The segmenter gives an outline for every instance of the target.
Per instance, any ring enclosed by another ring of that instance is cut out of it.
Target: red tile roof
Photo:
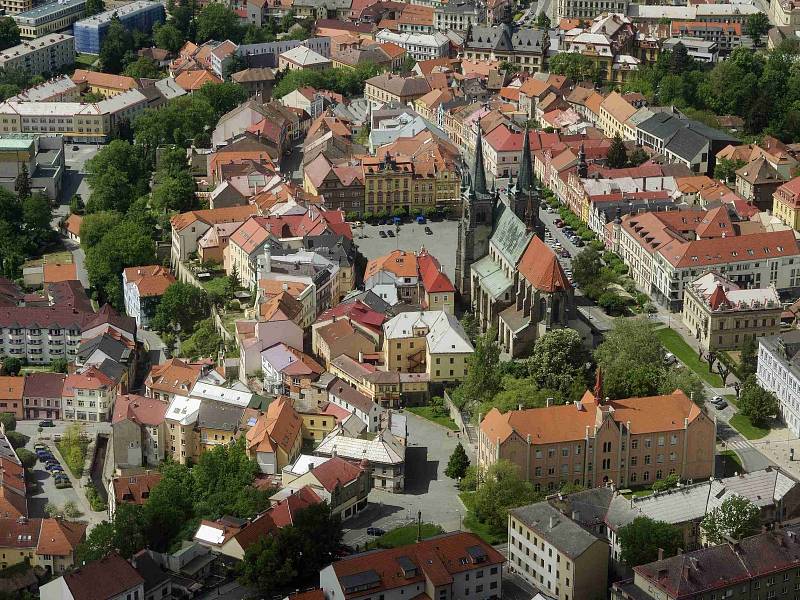
[[[386,315],[373,310],[368,306],[359,300],[352,303],[340,304],[327,310],[320,315],[316,322],[319,323],[324,322],[342,317],[347,317],[352,321],[368,329],[378,333],[382,332],[382,325],[387,319]]]
[[[280,528],[293,525],[297,512],[312,505],[320,503],[322,501],[316,493],[309,486],[305,486],[281,501],[269,510],[269,514],[276,526]]]
[[[438,260],[423,249],[418,256],[418,262],[420,277],[424,288],[427,293],[438,293],[455,292],[455,288],[446,274],[442,272],[440,264]]]
[[[150,494],[151,490],[161,481],[163,475],[159,472],[147,472],[147,473],[129,476],[121,476],[112,478],[112,484],[117,502],[141,505],[145,503]]]
[[[163,401],[135,394],[126,394],[117,397],[114,404],[114,410],[112,420],[112,424],[118,423],[124,420],[130,420],[139,424],[153,427],[162,424],[169,404]]]
[[[7,549],[15,549],[27,551],[36,547],[39,541],[40,532],[42,524],[42,519],[0,518],[0,548]]]
[[[568,290],[572,287],[552,249],[543,242],[535,235],[531,240],[521,258],[518,267],[519,272],[532,285],[538,290],[549,293],[561,290]]]
[[[145,582],[144,580],[132,566],[118,554],[111,554],[101,559],[91,562],[63,576],[64,582],[69,589],[74,600],[105,600],[121,594]]]
[[[360,475],[364,472],[364,469],[349,462],[336,455],[313,469],[312,473],[322,486],[329,492],[333,492],[337,486],[343,487],[358,479]]]
[[[66,521],[56,518],[43,519],[37,550],[37,554],[43,555],[66,556],[72,556],[81,542],[85,540],[88,523]]]
[[[153,297],[162,296],[170,285],[176,281],[175,278],[168,269],[160,265],[148,265],[150,266],[132,267],[126,268],[124,271],[126,282],[136,285],[140,297]]]
[[[162,392],[173,394],[187,394],[199,377],[202,369],[200,365],[191,365],[178,358],[172,358],[164,363],[153,366],[144,384],[153,391]]]
[[[56,398],[61,399],[66,375],[59,373],[43,373],[29,373],[25,375],[23,397],[30,398]]]

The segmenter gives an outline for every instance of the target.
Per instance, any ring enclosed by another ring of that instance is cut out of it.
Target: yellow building
[[[268,474],[279,474],[283,468],[294,461],[300,452],[302,444],[302,419],[293,407],[290,399],[285,396],[280,396],[269,405],[266,413],[261,415],[254,426],[246,434],[248,455],[258,463],[262,472]]]
[[[387,370],[404,373],[428,373],[430,382],[460,381],[466,376],[468,359],[473,352],[473,347],[459,322],[453,315],[443,311],[413,311],[401,313],[384,323],[384,341],[383,348],[384,362]]]
[[[27,560],[32,567],[40,567],[56,575],[61,574],[75,565],[77,546],[86,539],[86,523],[64,521],[60,518],[32,519],[23,518],[15,519],[0,519],[0,568],[4,569]]]
[[[223,402],[203,401],[198,412],[197,428],[199,432],[201,452],[208,451],[219,445],[229,445],[237,436],[244,408]]]
[[[800,230],[800,177],[796,177],[778,188],[773,195],[773,214],[779,218],[782,222],[796,230]]]
[[[337,422],[336,411],[330,411],[329,407],[327,390],[321,385],[312,384],[310,388],[301,392],[301,397],[294,400],[293,407],[302,420],[302,435],[303,441],[318,442],[325,438],[335,427]]]
[[[73,74],[71,78],[74,83],[80,88],[83,93],[90,93],[101,96],[104,98],[109,98],[134,89],[138,89],[139,86],[134,78],[122,75],[117,75],[78,69]]]

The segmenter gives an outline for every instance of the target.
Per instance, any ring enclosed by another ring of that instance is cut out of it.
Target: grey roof
[[[126,367],[117,362],[112,359],[106,359],[96,367],[104,374],[110,378],[115,382],[119,382],[126,371]]]
[[[528,232],[525,225],[519,217],[515,214],[513,210],[505,209],[500,216],[490,242],[511,265],[515,267],[518,263],[528,244],[533,236],[533,232]]]
[[[340,303],[341,304],[346,304],[353,303],[357,301],[361,301],[375,311],[384,314],[391,308],[391,305],[381,298],[371,290],[364,291],[354,290],[344,297]]]
[[[524,524],[554,546],[562,553],[572,558],[576,558],[580,556],[595,543],[605,543],[605,541],[594,535],[573,521],[551,505],[546,501],[510,510],[509,514]]]
[[[508,24],[493,27],[477,26],[473,27],[469,39],[465,41],[466,48],[492,50],[499,52],[536,53],[542,53],[545,46],[545,32],[536,28],[516,28]]]
[[[208,401],[203,401],[200,406],[198,418],[198,426],[202,428],[216,429],[227,431],[235,431],[242,417],[244,408],[222,402]]]
[[[419,76],[409,77],[388,73],[384,73],[369,79],[365,82],[377,88],[401,97],[416,95],[421,96],[431,91],[430,85],[425,77]]]
[[[740,140],[722,131],[715,129],[695,120],[685,118],[681,118],[668,112],[656,112],[654,115],[640,123],[638,128],[652,136],[665,141],[670,139],[679,131],[683,129],[689,129],[701,136],[710,140],[721,142],[730,142],[734,143]]]
[[[709,140],[700,134],[688,129],[678,129],[665,146],[665,150],[669,151],[682,158],[690,160],[708,148]]]
[[[585,527],[594,527],[603,524],[615,491],[609,487],[598,487],[585,490],[564,496],[559,495],[549,498],[550,503],[563,513],[572,517],[574,521]]]
[[[454,14],[482,14],[482,8],[478,6],[475,2],[462,0],[455,0],[435,9],[435,12],[449,13]]]
[[[105,334],[83,342],[80,346],[78,352],[78,357],[83,360],[88,359],[94,352],[98,350],[102,352],[112,359],[118,362],[124,362],[130,360],[130,349],[123,343],[117,339]]]

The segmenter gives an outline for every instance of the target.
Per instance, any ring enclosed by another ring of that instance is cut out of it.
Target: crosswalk
[[[750,443],[742,439],[735,439],[731,440],[726,440],[725,443],[726,448],[736,450],[743,450],[747,449],[752,448]]]

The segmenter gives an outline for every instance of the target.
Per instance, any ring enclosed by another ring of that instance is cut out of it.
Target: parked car
[[[54,421],[50,419],[46,419],[39,422],[39,427],[55,427]]]
[[[75,145],[71,147],[73,151],[77,151],[79,150],[79,146]]]
[[[56,489],[63,489],[72,487],[72,485],[69,479],[60,479],[55,482],[55,485]]]
[[[387,238],[387,234],[384,230],[380,230],[379,232],[379,236],[382,238]]]
[[[395,237],[395,232],[390,229],[391,230],[387,230],[387,233],[388,237],[393,238]]]
[[[674,364],[678,361],[677,360],[676,356],[672,353],[666,353],[664,357],[664,362],[666,365],[670,365]]]
[[[46,463],[50,462],[55,461],[55,457],[51,453],[47,453],[45,454],[37,454],[37,458],[41,461],[40,462],[47,464]]]
[[[54,465],[46,467],[46,470],[52,474],[56,472],[62,472],[65,470],[59,465]]]
[[[560,219],[556,219],[554,222],[557,228],[563,228],[564,226],[564,222]]]
[[[376,527],[368,527],[367,530],[367,535],[374,536],[378,537],[383,535],[386,533],[383,529]]]
[[[358,228],[363,227],[363,222],[359,221],[356,221],[352,224],[355,225],[353,226]]]
[[[569,251],[565,249],[561,253],[561,257],[563,258],[570,259],[571,257],[571,255]]]
[[[41,443],[38,443],[34,444],[34,451],[41,450],[47,450],[48,448],[46,444],[39,442]]]
[[[425,233],[428,235],[432,235],[433,233],[430,227],[426,226],[424,229]]]
[[[582,247],[585,245],[584,241],[580,238],[579,238],[575,240],[574,245],[577,247]]]

